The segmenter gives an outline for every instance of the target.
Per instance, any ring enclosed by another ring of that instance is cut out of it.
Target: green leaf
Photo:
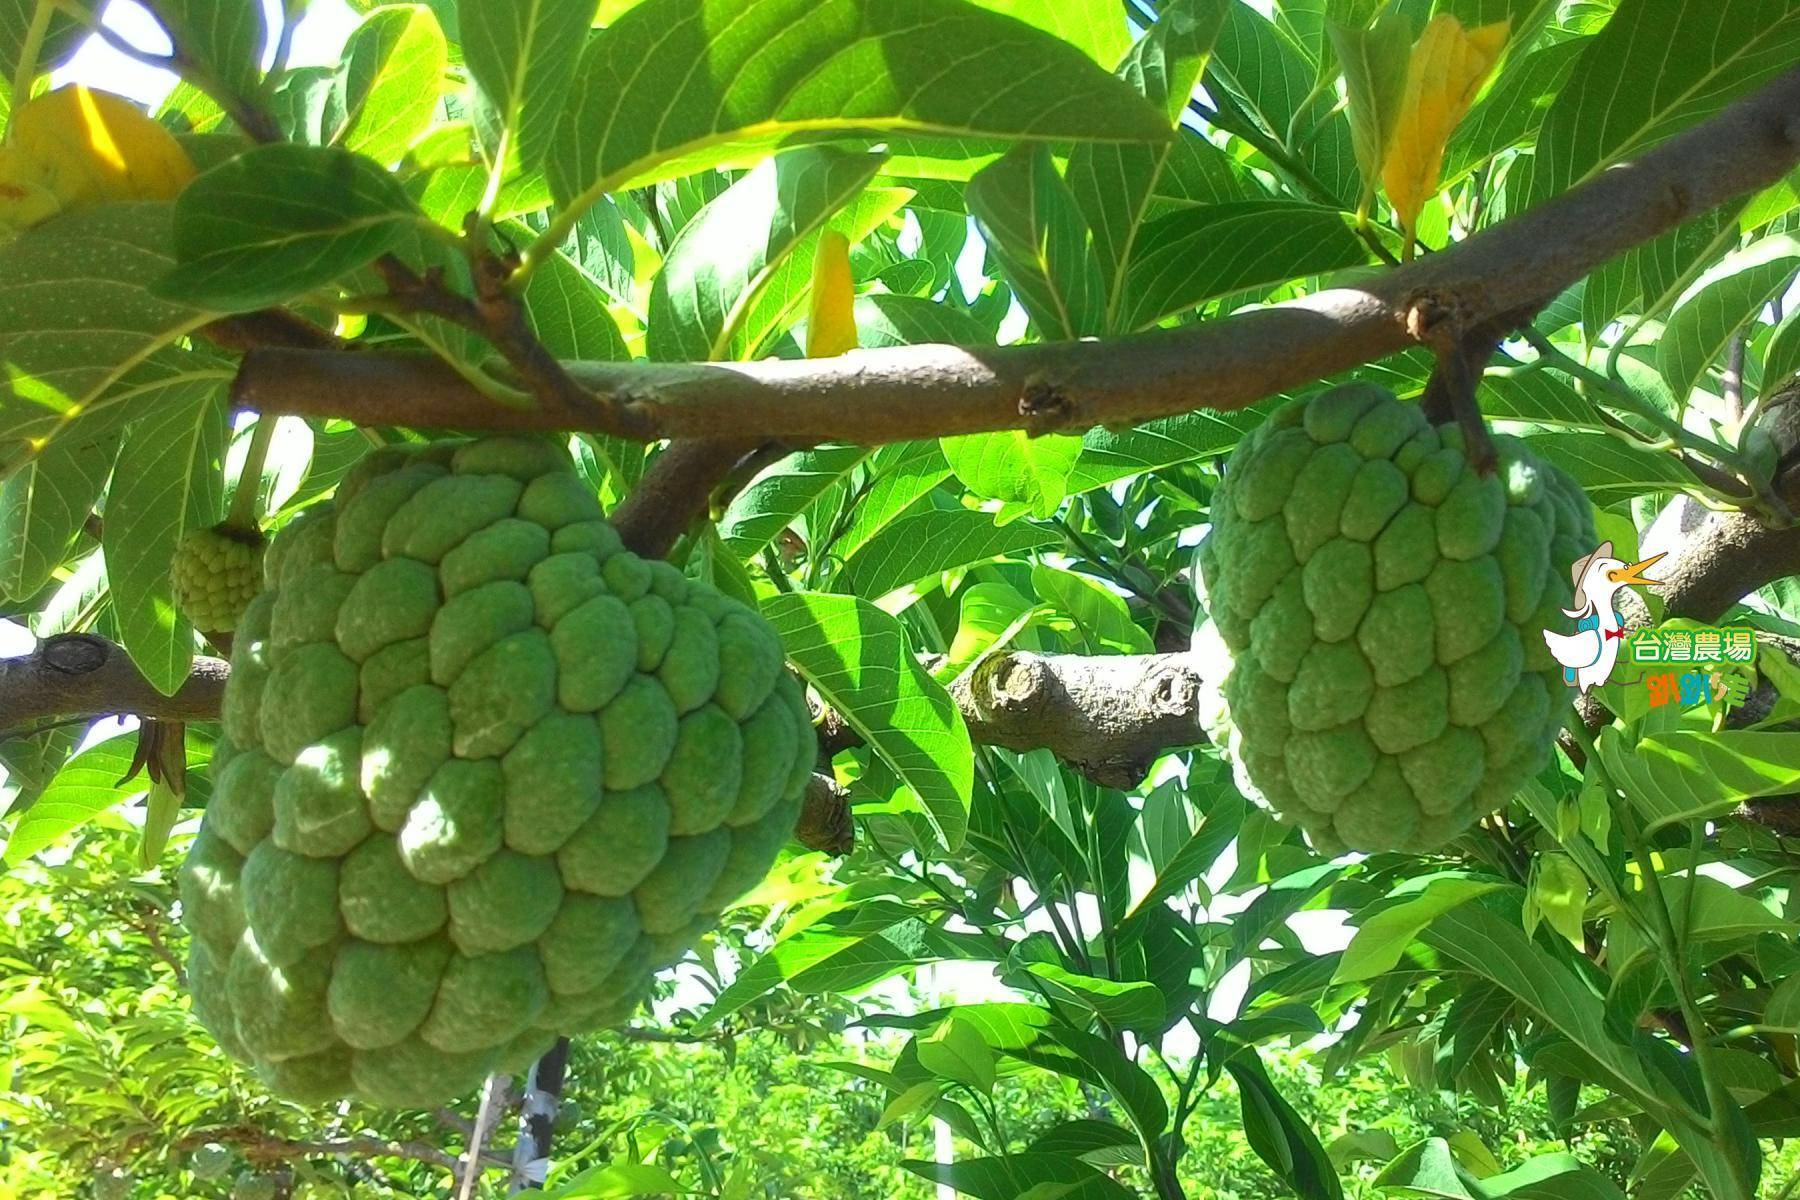
[[[1224,850],[1236,836],[1246,810],[1245,802],[1234,791],[1216,800],[1198,829],[1189,836],[1167,861],[1146,893],[1133,907],[1120,927],[1119,938],[1123,943],[1139,937],[1149,914],[1162,905],[1164,901],[1180,893],[1212,867]]]
[[[215,83],[224,93],[241,97],[254,97],[262,83],[261,63],[265,38],[262,6],[216,0],[147,0],[146,5],[156,16],[187,62],[198,68],[209,83]]]
[[[1350,215],[1336,209],[1289,201],[1268,200],[1215,205],[1180,211],[1152,222],[1143,230],[1126,284],[1125,297],[1116,330],[1136,330],[1220,296],[1273,287],[1298,277],[1324,273],[1368,262],[1368,250],[1356,236]]]
[[[160,203],[103,204],[63,215],[0,247],[0,406],[0,474],[48,441],[83,426],[93,438],[118,425],[139,407],[140,394],[118,386],[135,369],[182,336],[214,318],[184,302],[166,302],[151,295],[147,285],[168,268],[169,207]]]
[[[804,994],[850,993],[858,991],[911,967],[934,959],[936,955],[904,949],[881,933],[857,934],[825,929],[812,929],[783,940],[745,967],[700,1019],[701,1028],[713,1025],[784,984]]]
[[[1407,1148],[1376,1175],[1374,1185],[1384,1192],[1443,1200],[1479,1200],[1478,1194],[1465,1179],[1465,1173],[1458,1165],[1447,1141],[1440,1137],[1432,1137]]]
[[[780,460],[758,474],[731,502],[719,523],[719,534],[728,547],[741,558],[750,559],[793,522],[811,505],[867,458],[870,452],[865,446],[828,445],[799,451]]]
[[[1343,1192],[1336,1171],[1312,1128],[1274,1086],[1254,1051],[1245,1051],[1226,1060],[1225,1067],[1232,1074],[1241,1098],[1244,1134],[1252,1149],[1303,1200],[1342,1200]]]
[[[1106,288],[1087,224],[1068,185],[1061,179],[1047,146],[1032,146],[1015,149],[979,172],[969,183],[965,194],[969,209],[1018,298],[1045,340],[1070,340],[1103,332],[1106,322]]]
[[[877,449],[871,460],[874,481],[850,513],[848,525],[829,550],[847,559],[892,522],[919,502],[952,473],[937,442],[933,440],[897,444]]]
[[[913,1085],[896,1096],[882,1111],[875,1127],[879,1130],[922,1111],[929,1110],[941,1097],[941,1085],[936,1081],[925,1081]]]
[[[559,251],[546,256],[528,280],[521,296],[532,331],[548,350],[559,359],[595,361],[630,361],[631,355],[620,332],[606,306],[608,297],[599,282]]]
[[[375,9],[349,37],[328,104],[335,125],[328,140],[383,164],[396,164],[416,139],[430,128],[448,65],[448,46],[433,10],[424,4],[393,4]]]
[[[108,589],[122,644],[147,680],[165,695],[172,695],[186,679],[193,654],[193,629],[174,607],[169,584],[169,565],[182,534],[217,520],[223,511],[222,466],[227,439],[225,405],[216,386],[196,386],[164,399],[157,411],[138,420],[127,430],[117,459],[102,530]]]
[[[1158,146],[1082,143],[1070,155],[1066,179],[1092,233],[1107,305],[1106,328],[1113,325],[1138,233],[1150,214],[1161,176],[1173,155],[1190,166],[1196,157],[1189,152],[1204,141],[1191,133],[1181,133],[1179,123],[1228,11],[1229,0],[1180,0],[1163,6],[1156,20],[1120,65],[1117,73],[1149,101],[1160,106],[1179,133],[1174,141]]]
[[[1788,314],[1770,337],[1765,356],[1763,393],[1771,396],[1793,376],[1800,373],[1800,310]]]
[[[1052,515],[1066,495],[1068,478],[1083,448],[1081,438],[1054,434],[1032,436],[1019,429],[942,438],[940,446],[956,476],[977,496],[1028,505],[1039,518]]]
[[[973,780],[973,752],[966,727],[951,697],[915,661],[898,621],[859,597],[794,592],[768,598],[761,611],[774,625],[791,660],[828,706],[836,710],[916,793],[948,849],[959,848],[966,832]]]
[[[1161,992],[1151,983],[1144,981],[1121,982],[1071,971],[1053,962],[1028,962],[1023,968],[1050,984],[1053,991],[1065,993],[1115,1028],[1157,1031],[1166,1019],[1166,1005]]]
[[[646,346],[651,358],[667,361],[704,361],[724,358],[762,288],[792,252],[867,185],[884,161],[884,155],[851,152],[828,147],[811,147],[787,152],[756,167],[705,206],[676,239],[652,288]]]
[[[747,163],[798,139],[923,135],[1052,141],[1092,139],[1157,142],[1170,136],[1162,117],[1077,49],[1015,21],[954,0],[825,0],[645,0],[592,40],[580,59],[547,165],[553,189],[564,206],[576,207],[604,193],[675,178],[712,166]],[[944,55],[955,47],[956,69],[946,71]]]
[[[1480,879],[1452,873],[1443,873],[1424,882],[1422,887],[1407,887],[1419,894],[1414,898],[1384,909],[1363,921],[1341,958],[1333,976],[1333,983],[1350,982],[1373,978],[1393,969],[1419,932],[1445,912],[1473,898],[1507,886],[1500,881]]]
[[[1716,879],[1704,876],[1664,880],[1664,891],[1670,896],[1671,920],[1682,943],[1692,946],[1708,945],[1714,955],[1726,946],[1748,941],[1765,932],[1792,936],[1796,926],[1777,917],[1764,904]],[[1608,926],[1607,967],[1616,980],[1656,950],[1645,944],[1633,923],[1615,919]],[[1692,882],[1691,925],[1687,920],[1690,904],[1686,895]]]
[[[1535,917],[1541,917],[1579,952],[1585,949],[1583,926],[1589,893],[1588,877],[1568,854],[1555,852],[1541,855],[1534,861],[1526,901],[1526,930],[1532,932]]]
[[[1118,433],[1098,427],[1084,436],[1082,453],[1069,477],[1068,492],[1073,495],[1104,486],[1120,479],[1229,450],[1263,419],[1261,411],[1218,412],[1201,410],[1154,421]]]
[[[920,297],[887,293],[873,293],[857,297],[853,306],[860,347],[870,349],[902,345],[937,344],[977,347],[992,344],[993,339],[968,315],[949,305]]]
[[[949,1163],[904,1159],[899,1165],[925,1179],[981,1200],[1130,1200],[1134,1193],[1077,1157],[1046,1151],[1025,1151],[996,1158],[984,1157],[964,1158]]]
[[[1762,1018],[1762,1024],[1800,1035],[1800,974],[1783,980],[1776,986],[1765,1007]]]
[[[397,179],[372,161],[341,148],[275,144],[255,148],[200,175],[182,193],[175,208],[174,245],[177,266],[154,284],[155,293],[226,311],[245,311],[270,306],[332,281],[397,247],[418,218]]]
[[[1343,72],[1347,95],[1347,109],[1356,160],[1363,179],[1363,196],[1372,197],[1380,182],[1381,170],[1404,90],[1413,37],[1410,19],[1400,8],[1388,8],[1366,29],[1346,26],[1328,19],[1327,30]]]
[[[1681,0],[1622,0],[1599,34],[1591,39],[1546,117],[1536,143],[1528,197],[1533,203],[1572,187],[1612,163],[1655,145],[1676,131],[1716,113],[1729,102],[1792,66],[1800,21],[1800,7],[1791,0],[1724,0],[1698,5]]]
[[[1033,1042],[1009,1050],[1013,1055],[1041,1067],[1106,1090],[1117,1101],[1145,1143],[1154,1143],[1169,1123],[1167,1105],[1154,1079],[1108,1040],[1087,1032],[1059,1027],[1045,1027]]]
[[[654,1164],[625,1162],[606,1165],[585,1170],[539,1195],[541,1200],[633,1200],[637,1198],[660,1197],[691,1194],[693,1190],[683,1185],[663,1168]]]
[[[470,71],[493,106],[502,126],[513,133],[521,164],[528,168],[537,166],[548,152],[553,128],[594,15],[595,0],[460,0],[458,8],[463,56]]]
[[[1537,131],[1588,43],[1585,38],[1573,38],[1535,50],[1521,59],[1503,66],[1499,79],[1474,106],[1454,132],[1446,148],[1441,178],[1450,185],[1496,154],[1530,139]]]
[[[1154,647],[1148,634],[1133,621],[1123,599],[1098,582],[1084,575],[1039,563],[1032,568],[1032,585],[1039,598],[1054,611],[1072,621],[1077,642],[1089,653],[1149,654]]]
[[[1429,946],[1470,972],[1502,987],[1588,1055],[1610,1077],[1604,1082],[1666,1119],[1680,1099],[1670,1093],[1667,1082],[1654,1078],[1633,1047],[1616,1039],[1611,1033],[1604,1003],[1572,970],[1527,937],[1515,922],[1506,922],[1479,904],[1462,904],[1438,915],[1420,936]]]
[[[835,585],[875,600],[909,583],[943,572],[1004,556],[1020,555],[1061,541],[1053,532],[1024,521],[997,527],[989,515],[969,509],[927,509],[901,517],[877,533],[847,558]]]
[[[960,1083],[984,1094],[991,1093],[995,1082],[995,1053],[976,1029],[952,1016],[930,1035],[915,1042],[919,1063],[927,1070],[945,1079]]]
[[[0,861],[13,865],[56,843],[72,831],[122,801],[145,790],[132,784],[121,786],[119,782],[129,769],[135,748],[135,737],[127,735],[96,743],[68,761],[16,823],[0,857]]]
[[[1758,242],[1709,273],[1710,280],[1674,310],[1657,345],[1657,366],[1678,403],[1685,403],[1734,336],[1770,302],[1786,291],[1800,267],[1800,240],[1790,237],[1775,237]]]
[[[92,509],[111,469],[118,439],[111,436],[96,442],[72,445],[54,444],[11,476],[0,489],[0,594],[22,601],[46,586],[66,555]]]
[[[1480,1180],[1480,1194],[1486,1197],[1520,1200],[1625,1200],[1620,1190],[1610,1179],[1565,1152],[1537,1156],[1510,1171]]]
[[[1131,31],[1121,6],[1111,0],[1061,0],[1053,5],[1037,0],[970,0],[979,7],[1014,18],[1080,49],[1100,67],[1111,70],[1132,45]]]
[[[1567,431],[1525,437],[1532,451],[1573,476],[1598,508],[1642,495],[1677,491],[1699,485],[1681,465],[1669,456],[1636,448],[1607,433]]]
[[[1671,824],[1723,816],[1748,799],[1793,791],[1795,762],[1800,760],[1800,734],[1769,731],[1727,729],[1719,731],[1674,730],[1643,736],[1634,743],[1614,726],[1602,729],[1596,743],[1609,777],[1645,818],[1647,833],[1653,833]]]

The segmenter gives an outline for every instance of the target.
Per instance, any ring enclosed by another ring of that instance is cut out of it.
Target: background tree
[[[0,10],[9,128],[1,162],[0,592],[37,647],[0,665],[10,1059],[18,1093],[0,1112],[0,1188],[30,1194],[338,1193],[452,1195],[519,1081],[442,1114],[282,1104],[210,1049],[181,1000],[168,878],[208,796],[211,728],[226,668],[172,604],[168,563],[182,536],[218,523],[274,529],[325,497],[367,448],[445,429],[558,430],[628,543],[763,609],[820,707],[823,752],[796,847],[633,1030],[574,1045],[550,1195],[893,1194],[938,1183],[981,1198],[1251,1193],[1571,1197],[1791,1195],[1800,999],[1784,834],[1796,825],[1796,425],[1800,6],[1640,0],[1130,0],[541,0],[361,6],[325,65],[293,65],[303,8],[150,0],[169,45],[129,42],[82,0],[9,0]],[[1558,761],[1445,851],[1325,858],[1242,796],[1200,729],[1192,560],[1228,452],[1282,400],[1349,378],[1374,381],[1473,431],[1481,413],[1583,485],[1601,533],[1630,558],[1670,552],[1641,624],[1743,621],[1761,642],[1737,706],[1664,703],[1633,678],[1583,704]],[[86,36],[180,78],[151,117],[48,78]],[[768,1095],[761,1117],[842,1122],[824,1146],[740,1124],[736,1086]],[[903,985],[943,963],[987,984],[976,1001]],[[526,1126],[517,1161],[542,1166],[546,1129]]]

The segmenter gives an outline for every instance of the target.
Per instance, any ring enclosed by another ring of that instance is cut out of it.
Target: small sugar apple
[[[176,608],[197,628],[208,633],[232,632],[244,610],[262,586],[262,564],[265,542],[261,534],[222,525],[190,531],[179,542],[171,562],[170,583]]]
[[[332,504],[311,508],[276,534],[264,562],[266,585],[238,623],[209,805],[179,879],[195,1011],[225,1049],[254,1066],[275,1092],[308,1101],[347,1095],[394,1106],[437,1105],[473,1088],[493,1069],[518,1071],[558,1037],[621,1022],[644,996],[654,971],[679,959],[729,902],[760,880],[793,828],[817,749],[809,713],[773,630],[753,609],[626,550],[562,450],[545,441],[491,438],[375,452],[345,477]]]
[[[1591,507],[1576,483],[1513,437],[1496,436],[1497,470],[1481,475],[1468,463],[1460,427],[1430,427],[1420,409],[1373,385],[1352,384],[1282,407],[1235,448],[1212,502],[1212,527],[1197,556],[1211,620],[1195,635],[1204,678],[1202,723],[1231,760],[1241,788],[1302,828],[1321,851],[1431,851],[1507,802],[1522,782],[1545,767],[1569,694],[1540,633],[1548,627],[1568,633],[1566,567],[1596,545]]]

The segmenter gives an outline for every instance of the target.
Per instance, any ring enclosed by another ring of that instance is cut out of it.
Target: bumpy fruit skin
[[[265,543],[261,535],[219,527],[192,530],[180,540],[171,563],[170,582],[177,609],[197,628],[206,632],[231,632],[247,606],[261,589]]]
[[[1499,468],[1485,477],[1468,464],[1459,427],[1430,427],[1419,409],[1372,385],[1352,384],[1280,408],[1234,450],[1212,504],[1212,528],[1197,557],[1211,620],[1195,635],[1204,677],[1202,721],[1232,762],[1240,788],[1304,831],[1321,851],[1430,851],[1506,803],[1525,780],[1545,767],[1569,694],[1540,631],[1569,632],[1567,567],[1596,544],[1590,504],[1575,482],[1510,436],[1495,436]]]
[[[817,748],[810,717],[772,628],[753,610],[661,564],[628,554],[561,450],[544,441],[495,438],[375,453],[344,479],[332,504],[311,509],[278,532],[265,559],[266,584],[238,625],[209,803],[179,880],[195,1011],[227,1051],[254,1065],[273,1091],[309,1102],[347,1095],[394,1107],[437,1105],[471,1090],[492,1070],[518,1071],[556,1038],[621,1022],[643,998],[655,971],[678,960],[730,902],[762,878],[793,828]]]

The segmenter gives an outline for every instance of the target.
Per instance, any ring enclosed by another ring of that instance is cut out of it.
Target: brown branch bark
[[[1563,194],[1441,252],[1378,275],[1365,284],[1196,325],[1113,340],[1006,347],[914,346],[852,353],[838,358],[729,364],[571,363],[567,374],[602,403],[592,407],[540,393],[535,408],[512,409],[492,403],[434,358],[417,355],[257,349],[244,358],[233,391],[238,405],[264,412],[346,417],[372,425],[599,430],[637,438],[779,438],[793,442],[837,439],[869,444],[1013,428],[1039,433],[1131,424],[1202,408],[1228,411],[1428,340],[1444,320],[1464,329],[1541,304],[1613,257],[1727,200],[1772,184],[1800,161],[1800,67],[1632,162],[1605,170]]]
[[[706,513],[711,494],[758,445],[754,439],[729,438],[675,441],[656,459],[638,485],[613,511],[610,517],[626,548],[642,557],[664,558],[684,531]]]
[[[119,645],[90,634],[71,634],[45,639],[32,654],[0,660],[0,732],[15,732],[34,723],[50,719],[112,715],[132,715],[175,721],[217,718],[230,665],[221,659],[196,658],[189,679],[170,697],[158,692],[144,677]]]

